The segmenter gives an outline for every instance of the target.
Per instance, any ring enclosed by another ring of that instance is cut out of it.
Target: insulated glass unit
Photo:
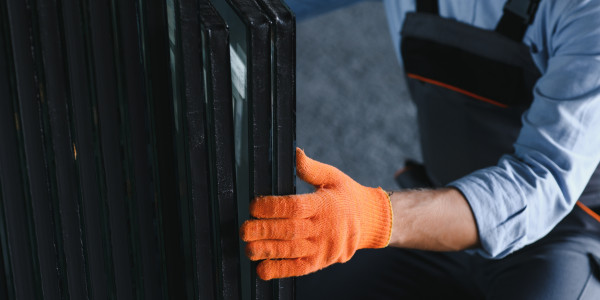
[[[247,260],[238,228],[248,217],[249,202],[257,195],[294,193],[294,57],[294,17],[283,3],[273,0],[166,0],[162,1],[72,0],[0,0],[0,299],[293,299],[293,279],[263,281],[255,276],[256,264]]]
[[[249,218],[249,203],[254,196],[272,194],[271,143],[271,81],[270,20],[255,1],[233,0],[212,0],[213,3],[226,22],[230,30],[230,44],[231,74],[233,102],[236,172],[238,207],[238,219],[240,225]],[[254,270],[257,264],[251,261],[245,256],[244,243],[240,241],[240,250],[242,299],[268,299],[272,298],[273,281],[266,282],[259,279]]]
[[[272,122],[271,127],[272,139],[271,144],[272,162],[272,193],[276,195],[284,195],[295,194],[295,56],[295,17],[282,0],[257,0],[267,15],[271,23],[271,39],[270,43],[271,67],[271,116]],[[294,279],[273,280],[274,297],[280,299],[294,299]]]
[[[295,22],[294,17],[285,4],[280,1],[262,0],[254,1],[212,0],[230,28],[231,77],[234,108],[234,121],[236,144],[236,166],[239,220],[240,224],[248,218],[248,204],[255,196],[273,194],[292,194],[296,191],[294,185],[295,121],[294,117],[295,101]],[[249,263],[241,247],[242,277],[242,295],[248,299],[281,299],[294,298],[293,279],[261,281],[255,274],[256,263]]]

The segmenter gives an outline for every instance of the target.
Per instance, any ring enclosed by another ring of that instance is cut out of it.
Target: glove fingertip
[[[240,237],[243,241],[248,242],[250,239],[251,235],[249,225],[250,227],[249,221],[245,221],[240,228],[240,232],[239,233]]]
[[[333,184],[339,181],[343,173],[333,166],[320,162],[309,157],[301,150],[296,151],[296,168],[297,176],[304,181],[316,187],[329,184]]]
[[[296,156],[298,159],[298,156],[305,156],[304,150],[298,147],[296,147]]]
[[[256,214],[258,212],[260,205],[259,203],[263,197],[259,196],[257,197],[256,197],[250,202],[249,209],[249,214],[254,217],[257,217]]]
[[[262,280],[267,281],[276,278],[275,272],[276,273],[275,267],[270,260],[265,260],[263,261],[257,265],[256,270],[257,274]]]
[[[255,261],[259,260],[259,258],[257,256],[257,251],[256,246],[254,242],[250,242],[246,245],[245,250],[246,255],[250,260]]]

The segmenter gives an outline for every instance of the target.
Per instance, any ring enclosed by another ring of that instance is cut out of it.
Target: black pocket
[[[407,14],[402,31],[402,54],[409,90],[417,108],[423,158],[429,177],[434,185],[444,185],[473,171],[496,164],[501,155],[514,152],[513,145],[521,129],[521,116],[533,100],[533,86],[541,74],[532,60],[528,47],[524,44],[511,40],[495,32],[474,27],[467,24],[426,14]]]
[[[521,127],[521,117],[525,107],[501,107],[474,100],[467,95],[436,85],[409,78],[407,82],[412,97],[417,107],[417,116],[419,127],[424,164],[427,168],[428,174],[433,184],[437,186],[444,185],[476,170],[496,164],[502,155],[514,152],[513,145],[516,140]]]
[[[402,32],[401,51],[404,63],[404,67],[407,77],[442,86],[469,96],[473,99],[493,104],[502,107],[529,106],[533,98],[532,90],[535,83],[541,75],[531,58],[529,47],[522,43],[511,40],[493,31],[489,31],[478,28],[453,20],[435,17],[425,14],[408,14]]]

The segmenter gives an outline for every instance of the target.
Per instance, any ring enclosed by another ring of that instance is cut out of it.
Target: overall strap
[[[533,22],[540,0],[508,0],[504,7],[504,13],[496,27],[495,31],[517,42],[521,42],[529,25]]]
[[[438,0],[417,0],[416,3],[416,11],[422,13],[429,13],[437,15],[439,14],[438,5]]]

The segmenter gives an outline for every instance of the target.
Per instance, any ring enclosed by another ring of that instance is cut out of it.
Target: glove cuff
[[[380,187],[378,188],[367,188],[371,190],[370,197],[361,203],[361,228],[360,239],[358,249],[367,248],[382,248],[388,245],[391,237],[393,216],[390,198],[388,194]]]

